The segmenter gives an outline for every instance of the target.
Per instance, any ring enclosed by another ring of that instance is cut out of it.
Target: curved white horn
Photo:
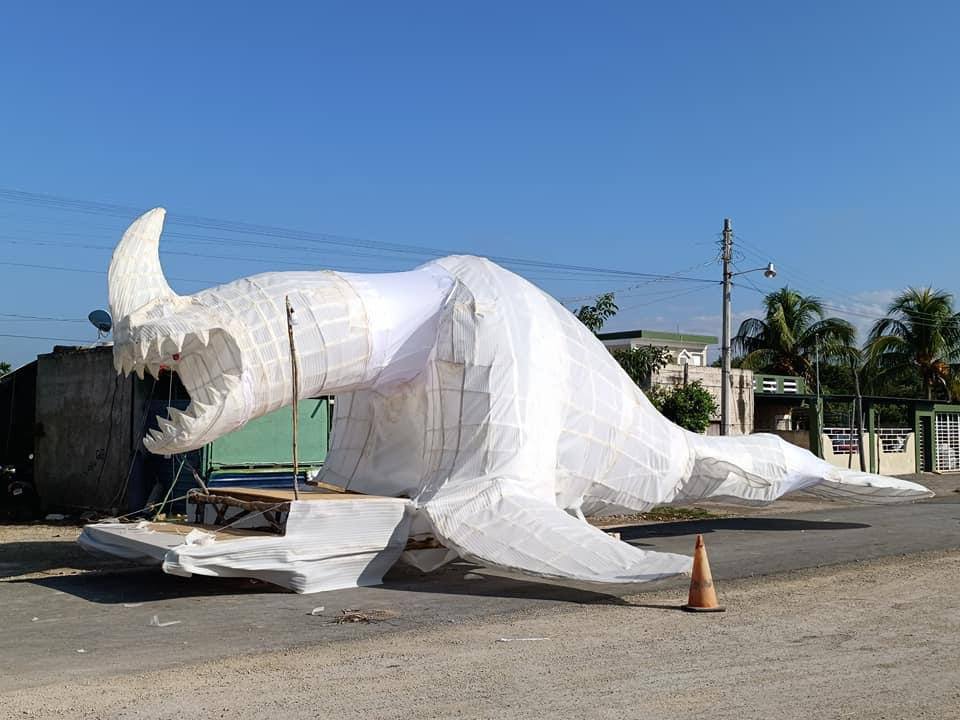
[[[156,208],[143,214],[128,227],[113,253],[108,275],[110,311],[116,323],[152,300],[177,297],[166,281],[159,260],[159,240],[166,210],[162,208]]]

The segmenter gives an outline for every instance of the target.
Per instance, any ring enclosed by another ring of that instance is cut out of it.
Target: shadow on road
[[[196,576],[191,578],[183,578],[165,574],[158,568],[147,568],[138,567],[131,569],[108,570],[81,574],[11,580],[10,583],[29,583],[74,596],[91,602],[107,604],[150,602],[169,599],[217,596],[222,597],[240,595],[278,593],[286,593],[284,589],[269,583],[241,578],[213,578]]]
[[[29,583],[99,604],[143,603],[174,599],[291,593],[285,589],[269,583],[243,578],[217,578],[197,576],[185,578],[164,574],[160,568],[128,567],[79,574],[8,580],[9,583]],[[617,595],[591,589],[557,585],[497,575],[468,563],[460,562],[426,575],[408,566],[394,566],[376,590],[416,595],[420,594],[525,599],[584,604],[630,605]],[[610,592],[636,592],[635,588],[618,586]]]
[[[391,569],[385,577],[382,589],[391,591],[483,597],[526,599],[583,604],[621,605],[628,606],[633,604],[618,596],[619,591],[625,594],[637,592],[636,586],[614,586],[607,593],[585,584],[573,584],[559,585],[545,580],[541,582],[499,574],[465,563],[456,563],[429,574],[423,574],[411,568],[398,565]]]
[[[178,577],[164,574],[157,568],[145,568],[120,561],[105,560],[88,555],[74,543],[31,541],[0,545],[0,577],[10,577],[10,583],[28,582],[93,602],[105,604],[149,602],[180,598],[222,597],[289,592],[270,583],[238,578]],[[553,584],[548,581],[538,582],[481,569],[468,563],[458,562],[427,575],[399,564],[388,573],[380,590],[399,593],[539,600],[551,602],[585,604],[631,605],[619,595],[635,594],[638,588],[632,585],[599,587],[586,584]],[[707,520],[671,522],[618,528],[622,539],[635,545],[649,545],[642,540],[725,531],[763,531],[810,532],[865,529],[868,524],[768,517],[732,517]],[[62,569],[88,571],[83,573],[19,578],[15,577]],[[654,588],[653,584],[646,584],[645,590]]]
[[[52,540],[32,540],[0,543],[0,578],[31,574],[61,568],[80,570],[111,569],[131,567],[130,563],[122,560],[97,558],[84,551],[77,543]]]
[[[630,541],[649,538],[704,534],[719,531],[827,531],[864,529],[872,526],[862,523],[821,521],[767,517],[734,517],[699,521],[684,521],[605,529],[620,532],[622,539]]]

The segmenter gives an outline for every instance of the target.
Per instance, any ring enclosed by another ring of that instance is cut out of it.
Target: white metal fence
[[[942,472],[960,470],[960,413],[938,413],[935,416],[936,453],[935,462],[935,469]]]

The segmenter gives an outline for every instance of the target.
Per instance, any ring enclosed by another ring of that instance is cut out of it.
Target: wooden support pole
[[[299,392],[298,367],[293,330],[294,320],[294,311],[288,295],[285,297],[288,335],[292,378],[292,451],[293,473],[293,485],[294,499],[299,500],[298,477],[298,396]]]

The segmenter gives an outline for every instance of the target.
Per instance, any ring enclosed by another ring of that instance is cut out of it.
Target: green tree
[[[820,300],[812,296],[806,296],[786,287],[769,294],[764,298],[765,314],[763,318],[749,318],[741,323],[738,333],[733,339],[733,349],[740,359],[741,367],[762,372],[801,376],[812,383],[815,375],[814,361],[819,354],[820,362],[833,362],[847,367],[858,362],[860,354],[855,344],[857,331],[848,321],[838,318],[826,317]]]
[[[669,361],[669,351],[664,347],[643,346],[634,348],[617,348],[612,351],[613,356],[638,387],[646,387],[649,383],[651,374],[665,366]]]
[[[7,362],[0,362],[0,376],[3,376],[11,371],[11,365]]]
[[[615,302],[615,298],[614,293],[610,292],[599,295],[593,305],[583,305],[574,313],[579,320],[589,329],[596,334],[598,333],[606,321],[615,315],[619,309]]]
[[[960,360],[960,314],[954,311],[952,293],[927,287],[923,288],[909,288],[896,297],[887,309],[887,316],[876,322],[870,332],[866,346],[867,366],[877,383],[912,386],[931,400],[938,391],[946,398],[952,398],[957,390],[953,368]]]
[[[711,393],[698,380],[683,386],[678,386],[672,389],[656,388],[647,395],[656,408],[667,418],[678,425],[693,432],[704,433],[709,426],[712,418],[719,408]]]
[[[851,395],[855,394],[856,382],[854,372],[859,369],[857,363],[842,363],[826,361],[820,363],[819,373],[821,393],[826,394],[834,394]],[[811,393],[814,387],[810,385]]]

